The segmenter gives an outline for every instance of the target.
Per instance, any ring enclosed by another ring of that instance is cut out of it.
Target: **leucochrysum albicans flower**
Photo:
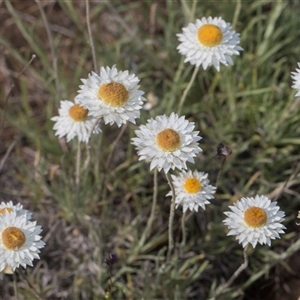
[[[5,273],[13,273],[21,264],[25,269],[27,265],[33,266],[32,262],[35,258],[39,259],[40,248],[44,247],[45,243],[41,239],[40,233],[42,232],[41,226],[37,226],[36,223],[28,220],[28,216],[26,210],[21,214],[22,209],[16,205],[16,207],[8,207],[1,209],[0,214],[0,272]]]
[[[17,203],[15,206],[12,201],[8,201],[10,202],[1,202],[0,205],[0,216],[4,214],[5,213],[9,213],[15,211],[17,215],[26,215],[27,220],[30,220],[32,217],[32,213],[25,209],[23,207],[20,203]]]
[[[291,76],[293,80],[293,83],[292,88],[296,89],[297,91],[296,95],[294,96],[300,96],[300,69],[296,68],[296,72],[291,72]],[[300,68],[300,63],[298,63],[298,67]]]
[[[195,23],[191,23],[182,29],[182,33],[177,34],[180,44],[177,48],[181,54],[185,56],[185,62],[189,62],[193,65],[199,66],[202,65],[203,69],[206,70],[208,66],[213,65],[219,72],[220,68],[220,63],[226,65],[233,65],[233,62],[231,58],[232,55],[239,55],[239,51],[243,50],[239,45],[240,39],[239,34],[231,30],[231,26],[230,23],[226,23],[221,17],[215,18],[210,17],[206,18],[204,16],[201,20],[197,19]]]
[[[279,234],[284,233],[283,229],[287,229],[280,223],[284,220],[285,212],[278,210],[280,209],[276,202],[272,202],[265,196],[256,195],[255,198],[242,198],[231,206],[229,206],[232,212],[224,212],[227,217],[223,222],[230,230],[227,235],[236,235],[236,239],[240,242],[244,248],[247,244],[251,244],[254,249],[257,243],[271,245],[271,239],[280,238]]]
[[[150,170],[157,168],[159,172],[163,169],[166,173],[171,169],[179,168],[178,169],[187,169],[186,162],[194,163],[194,157],[203,150],[198,145],[198,141],[203,139],[198,135],[199,131],[194,131],[194,123],[186,120],[184,116],[180,117],[172,112],[170,116],[162,115],[163,116],[158,116],[154,119],[149,119],[146,125],[141,125],[139,129],[135,131],[137,137],[132,139],[132,144],[134,144],[138,150],[139,160],[145,160],[150,162]]]
[[[97,134],[101,132],[99,125],[97,123],[97,119],[88,117],[89,110],[84,107],[75,99],[75,103],[68,100],[64,100],[60,102],[59,115],[51,118],[51,120],[55,122],[53,129],[57,132],[54,134],[60,138],[65,137],[68,142],[77,136],[80,142],[88,142],[92,129],[94,134]]]
[[[175,199],[176,209],[179,205],[183,205],[183,212],[186,212],[187,209],[198,212],[198,208],[200,207],[205,210],[205,205],[210,203],[209,200],[214,198],[213,194],[214,194],[217,188],[209,184],[208,175],[209,174],[201,172],[188,170],[189,171],[183,171],[177,176],[171,175],[172,180],[175,190]],[[172,190],[166,195],[168,196],[172,196]]]
[[[89,110],[89,115],[98,118],[103,118],[105,124],[112,124],[116,123],[119,128],[123,124],[124,124],[128,121],[135,123],[135,119],[139,117],[143,103],[146,99],[141,96],[145,93],[139,89],[139,79],[133,74],[129,75],[128,71],[118,71],[115,65],[111,68],[107,67],[101,67],[99,75],[93,72],[89,75],[87,79],[82,79],[83,85],[80,86],[79,94],[77,95],[76,99]]]

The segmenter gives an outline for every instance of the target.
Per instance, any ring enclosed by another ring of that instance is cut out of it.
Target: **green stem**
[[[186,216],[186,212],[184,212],[182,216],[181,224],[182,232],[182,240],[180,245],[182,249],[185,245],[186,241],[186,228],[185,224]]]
[[[220,286],[217,290],[215,296],[215,297],[223,293],[223,291],[231,285],[236,278],[240,275],[242,271],[246,269],[248,265],[248,258],[247,251],[249,244],[247,244],[247,245],[244,249],[243,253],[244,257],[244,262],[240,266],[234,273],[231,277],[225,284]]]
[[[18,295],[17,284],[17,280],[16,275],[17,274],[13,273],[13,283],[14,293],[17,300],[19,299]]]
[[[151,211],[150,216],[148,219],[146,227],[139,242],[138,247],[139,248],[141,248],[144,244],[145,241],[151,230],[152,225],[154,220],[155,215],[155,211],[157,202],[158,186],[157,179],[157,174],[158,172],[156,167],[154,171],[154,176],[153,180],[154,184],[153,189],[153,195]]]
[[[195,67],[194,71],[192,75],[191,79],[188,84],[186,88],[183,93],[179,103],[178,110],[178,115],[180,115],[182,108],[183,105],[186,99],[186,97],[192,86],[195,80],[197,74],[199,70],[199,67]]]
[[[32,283],[31,283],[23,272],[21,268],[19,268],[19,273],[24,280],[26,282],[30,289],[38,300],[44,300],[44,299],[40,293],[39,295],[39,293],[35,288]]]
[[[217,189],[219,183],[220,177],[225,164],[226,158],[226,156],[224,156],[222,160],[221,168],[220,169],[217,176],[216,185],[215,185]]]
[[[165,174],[172,192],[172,196],[170,208],[169,224],[168,229],[168,248],[167,259],[169,262],[171,255],[172,251],[174,247],[173,231],[173,227],[175,211],[175,190],[174,186],[170,177],[170,175],[166,174]]]
[[[80,174],[81,156],[81,144],[78,138],[77,150],[76,159],[76,168],[75,175],[75,179],[76,203],[76,208],[79,208],[79,201],[80,195],[79,197],[80,187]],[[75,210],[74,207],[72,210],[73,214],[73,218],[76,214],[75,215]]]
[[[75,177],[76,188],[79,188],[80,180],[80,172],[81,156],[81,145],[79,139],[78,140],[77,148],[76,163],[76,175],[75,173],[76,179]]]

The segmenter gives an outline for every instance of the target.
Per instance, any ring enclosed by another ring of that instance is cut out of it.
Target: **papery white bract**
[[[292,88],[296,89],[297,91],[296,95],[294,96],[300,96],[300,69],[296,68],[296,72],[291,72],[291,76],[293,80],[293,83]],[[300,68],[300,63],[298,63],[298,67]]]
[[[280,223],[284,220],[285,213],[279,210],[276,202],[272,202],[265,196],[256,195],[256,198],[242,198],[233,205],[228,207],[232,210],[229,212],[224,212],[227,217],[223,222],[228,226],[230,230],[227,235],[236,235],[236,239],[245,247],[250,243],[254,249],[257,243],[271,245],[271,239],[280,238],[279,234],[284,232],[285,226]]]
[[[26,215],[17,215],[15,211],[10,213],[6,213],[0,216],[0,272],[8,270],[15,271],[21,264],[25,269],[27,265],[32,266],[32,261],[35,259],[39,259],[40,248],[44,247],[45,243],[40,239],[43,238],[39,235],[42,231],[41,227],[36,225],[36,222],[27,221]]]
[[[175,190],[175,197],[176,209],[179,205],[183,205],[183,212],[186,212],[187,209],[193,210],[197,212],[199,207],[205,210],[205,205],[210,203],[209,200],[214,198],[213,194],[214,194],[217,188],[209,184],[208,175],[209,174],[201,172],[188,170],[189,171],[182,171],[178,176],[171,175],[173,183]],[[172,196],[172,190],[166,195],[168,196]]]
[[[133,74],[130,75],[128,71],[118,71],[115,65],[111,68],[107,67],[101,67],[99,75],[93,72],[89,75],[87,79],[82,79],[83,85],[80,86],[79,94],[77,95],[76,99],[89,110],[89,115],[98,118],[103,118],[104,122],[111,125],[115,123],[119,127],[129,121],[135,124],[135,119],[139,118],[141,109],[145,100],[147,100],[142,96],[144,92],[140,90],[138,84],[140,80]]]
[[[1,202],[0,205],[0,216],[6,213],[10,213],[14,211],[15,211],[17,215],[26,215],[27,220],[30,220],[32,217],[32,213],[27,210],[23,209],[23,206],[19,203],[18,202],[15,206],[12,201],[8,201],[10,202]]]
[[[132,144],[135,145],[138,151],[139,160],[145,160],[150,162],[150,170],[157,168],[159,172],[163,169],[166,173],[171,169],[179,168],[178,169],[187,169],[186,162],[194,163],[194,157],[202,151],[197,142],[202,139],[198,134],[200,132],[194,131],[194,123],[186,120],[184,116],[180,117],[172,112],[170,116],[162,115],[163,116],[158,116],[154,119],[149,119],[146,125],[141,125],[138,130],[135,131],[137,137],[132,138]]]
[[[101,132],[97,119],[95,118],[88,117],[88,109],[84,108],[75,98],[75,103],[68,100],[64,100],[60,102],[59,115],[51,118],[51,120],[55,122],[53,129],[56,131],[55,133],[59,138],[66,137],[67,142],[68,142],[77,136],[80,142],[88,142],[92,129],[94,134],[97,134]]]
[[[191,23],[182,29],[182,33],[177,34],[180,44],[177,48],[181,54],[185,56],[185,62],[188,62],[198,67],[201,65],[205,71],[208,66],[213,65],[219,72],[220,68],[220,63],[226,65],[233,65],[231,55],[239,55],[239,51],[243,50],[239,45],[240,39],[239,34],[231,30],[231,26],[230,23],[226,23],[221,17],[215,18],[210,17],[206,18],[204,16],[201,20],[197,19],[195,23]]]

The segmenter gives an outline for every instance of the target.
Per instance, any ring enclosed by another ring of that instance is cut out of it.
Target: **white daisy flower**
[[[15,211],[17,215],[26,215],[27,220],[30,220],[32,217],[32,213],[27,210],[23,209],[23,206],[19,203],[18,202],[15,206],[12,201],[8,201],[10,202],[1,202],[0,205],[0,216],[6,213],[10,213],[14,211]]]
[[[233,62],[231,58],[232,55],[239,55],[239,51],[243,50],[239,45],[240,39],[239,34],[232,31],[230,23],[226,23],[221,17],[215,18],[210,17],[206,18],[204,16],[201,20],[197,19],[195,23],[190,23],[187,27],[183,28],[183,32],[176,35],[181,43],[177,48],[180,54],[186,56],[185,61],[197,66],[198,68],[201,64],[204,70],[209,66],[213,65],[219,72],[220,68],[220,63],[226,65],[233,65]]]
[[[42,230],[40,226],[36,226],[36,222],[31,222],[27,220],[26,215],[17,215],[15,211],[8,214],[3,214],[0,218],[0,272],[7,272],[5,273],[14,272],[21,264],[25,269],[27,265],[33,266],[32,262],[35,258],[39,259],[40,248],[44,247],[45,243],[41,239],[40,234]]]
[[[297,91],[296,95],[295,95],[296,97],[300,96],[300,69],[296,68],[296,72],[291,72],[291,76],[293,80],[293,83],[292,88],[296,89]],[[298,67],[300,68],[300,63],[298,63]]]
[[[154,119],[149,119],[147,125],[141,125],[139,129],[135,131],[137,137],[132,139],[132,144],[135,145],[138,151],[139,160],[145,160],[150,162],[150,170],[157,168],[160,172],[163,168],[166,174],[171,169],[179,168],[179,170],[187,168],[186,163],[187,162],[195,163],[193,158],[197,154],[202,151],[197,142],[203,138],[198,135],[199,131],[193,131],[195,123],[187,121],[184,116],[180,117],[174,113],[172,113],[168,118],[166,115],[158,116]]]
[[[89,115],[98,118],[103,117],[105,124],[112,124],[116,123],[119,128],[123,124],[124,124],[128,121],[135,123],[135,119],[140,117],[140,110],[143,106],[143,102],[147,99],[141,96],[145,93],[139,89],[139,79],[133,74],[129,75],[128,71],[118,71],[115,65],[111,69],[108,67],[101,67],[99,75],[93,72],[89,75],[88,79],[82,79],[83,85],[80,86],[79,95],[75,98],[89,110]]]
[[[280,238],[279,233],[284,233],[283,229],[287,229],[281,223],[284,219],[285,214],[283,211],[279,211],[279,206],[276,206],[277,202],[272,202],[265,196],[256,195],[256,198],[242,198],[233,205],[228,207],[233,211],[231,212],[225,212],[226,218],[223,222],[228,226],[230,230],[227,235],[236,235],[236,239],[245,247],[247,244],[251,243],[254,249],[257,243],[271,245],[271,239]]]
[[[214,197],[213,195],[217,188],[209,184],[208,175],[207,173],[199,172],[195,170],[193,173],[190,169],[189,171],[183,171],[177,176],[171,175],[173,183],[175,190],[175,197],[176,209],[179,205],[183,205],[183,212],[186,212],[187,209],[198,212],[198,208],[200,207],[205,210],[205,205],[210,203],[209,199],[213,199]],[[172,190],[166,195],[168,196],[172,196]]]
[[[77,136],[80,142],[88,142],[91,130],[93,130],[93,134],[97,134],[101,132],[100,128],[98,124],[95,126],[97,119],[88,117],[89,110],[85,108],[75,99],[74,103],[68,100],[64,100],[60,102],[59,115],[51,118],[51,120],[56,122],[53,128],[57,132],[54,134],[60,138],[66,136],[67,142],[68,142]]]

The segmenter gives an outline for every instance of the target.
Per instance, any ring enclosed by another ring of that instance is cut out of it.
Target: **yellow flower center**
[[[69,114],[71,118],[75,121],[79,122],[84,121],[87,119],[88,113],[88,109],[83,108],[83,107],[78,104],[74,104],[69,110]]]
[[[189,193],[196,193],[202,190],[202,186],[200,181],[197,179],[193,177],[189,177],[191,178],[187,178],[184,183],[184,189]]]
[[[12,212],[12,208],[5,207],[5,208],[0,209],[0,215],[4,215],[7,211],[8,213]]]
[[[207,47],[213,47],[220,44],[222,40],[223,36],[221,29],[217,26],[212,24],[205,24],[198,29],[198,39],[201,44]]]
[[[100,87],[98,91],[98,97],[105,103],[114,107],[118,107],[122,106],[127,102],[129,97],[129,93],[123,84],[116,82],[110,82],[112,83],[102,84]]]
[[[253,207],[248,208],[244,213],[244,220],[246,224],[250,227],[257,228],[261,227],[265,225],[267,221],[267,214],[264,209],[261,209],[263,208],[253,206]]]
[[[180,137],[178,133],[172,129],[168,128],[158,133],[156,137],[156,142],[159,147],[164,151],[173,151],[180,147]]]
[[[26,241],[26,237],[23,231],[18,228],[14,227],[9,227],[5,229],[4,229],[2,233],[2,242],[5,247],[10,250],[17,250],[19,249],[24,245]]]

